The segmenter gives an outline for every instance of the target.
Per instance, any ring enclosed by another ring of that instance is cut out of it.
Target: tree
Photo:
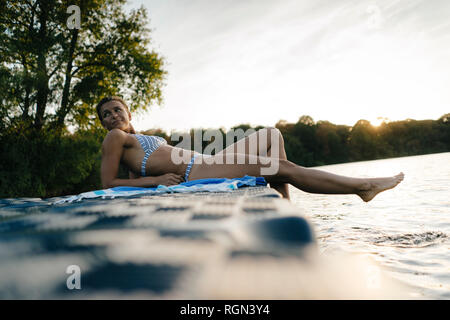
[[[300,117],[298,123],[308,126],[313,126],[315,124],[313,118],[307,115],[304,115]]]
[[[147,13],[143,7],[126,13],[124,9],[125,0],[17,0],[0,2],[0,106],[0,115],[4,120],[1,130],[22,120],[40,132],[44,126],[55,129],[65,128],[68,124],[88,128],[95,122],[95,111],[94,104],[104,95],[121,95],[129,102],[131,110],[147,110],[153,103],[161,103],[162,98],[161,91],[166,73],[163,69],[164,61],[158,54],[148,48],[150,41],[150,31],[147,27]],[[77,5],[80,9],[80,28],[69,29],[67,8],[71,5]]]
[[[320,157],[321,163],[334,163],[345,162],[348,157],[347,147],[346,143],[348,138],[349,132],[349,128],[346,126],[339,126],[334,124],[327,121],[318,121],[316,131],[317,143],[320,148],[320,151],[316,158]]]
[[[293,133],[301,142],[305,149],[311,152],[311,156],[308,156],[308,159],[314,159],[314,154],[318,154],[319,148],[317,141],[316,130],[317,127],[313,120],[310,116],[304,115],[299,118],[299,121],[295,124],[293,129]],[[314,160],[308,160],[308,165],[313,165]]]
[[[369,121],[365,120],[359,120],[352,128],[349,137],[349,145],[351,152],[351,160],[354,161],[367,160],[376,159],[377,157],[376,133],[374,128]]]

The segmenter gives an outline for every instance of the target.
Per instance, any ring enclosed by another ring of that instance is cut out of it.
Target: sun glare
[[[375,127],[379,127],[382,123],[386,123],[389,122],[389,119],[385,117],[378,117],[374,120],[371,120],[370,123]]]

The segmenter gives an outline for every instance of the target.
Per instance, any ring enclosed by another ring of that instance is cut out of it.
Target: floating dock
[[[190,194],[171,194],[110,199],[90,199],[79,202],[54,205],[55,198],[46,200],[36,199],[0,199],[0,299],[9,299],[309,299],[374,297],[374,295],[363,295],[357,287],[358,296],[348,290],[358,282],[365,282],[353,277],[351,286],[333,285],[333,279],[352,274],[352,268],[332,272],[317,260],[318,251],[312,226],[300,210],[269,187],[246,187],[230,192],[206,192]]]

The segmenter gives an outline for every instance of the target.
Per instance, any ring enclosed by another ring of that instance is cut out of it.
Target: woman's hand
[[[164,186],[176,185],[182,182],[184,182],[184,178],[180,175],[172,173],[167,173],[167,174],[151,177],[153,178],[156,185],[166,185]]]

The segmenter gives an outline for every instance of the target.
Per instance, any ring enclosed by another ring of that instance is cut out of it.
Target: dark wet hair
[[[128,106],[124,100],[118,96],[108,96],[103,98],[102,98],[96,107],[97,114],[101,122],[102,120],[101,109],[102,105],[111,101],[116,101],[120,102],[129,112],[129,108]],[[129,133],[136,133],[133,126],[130,124]]]

